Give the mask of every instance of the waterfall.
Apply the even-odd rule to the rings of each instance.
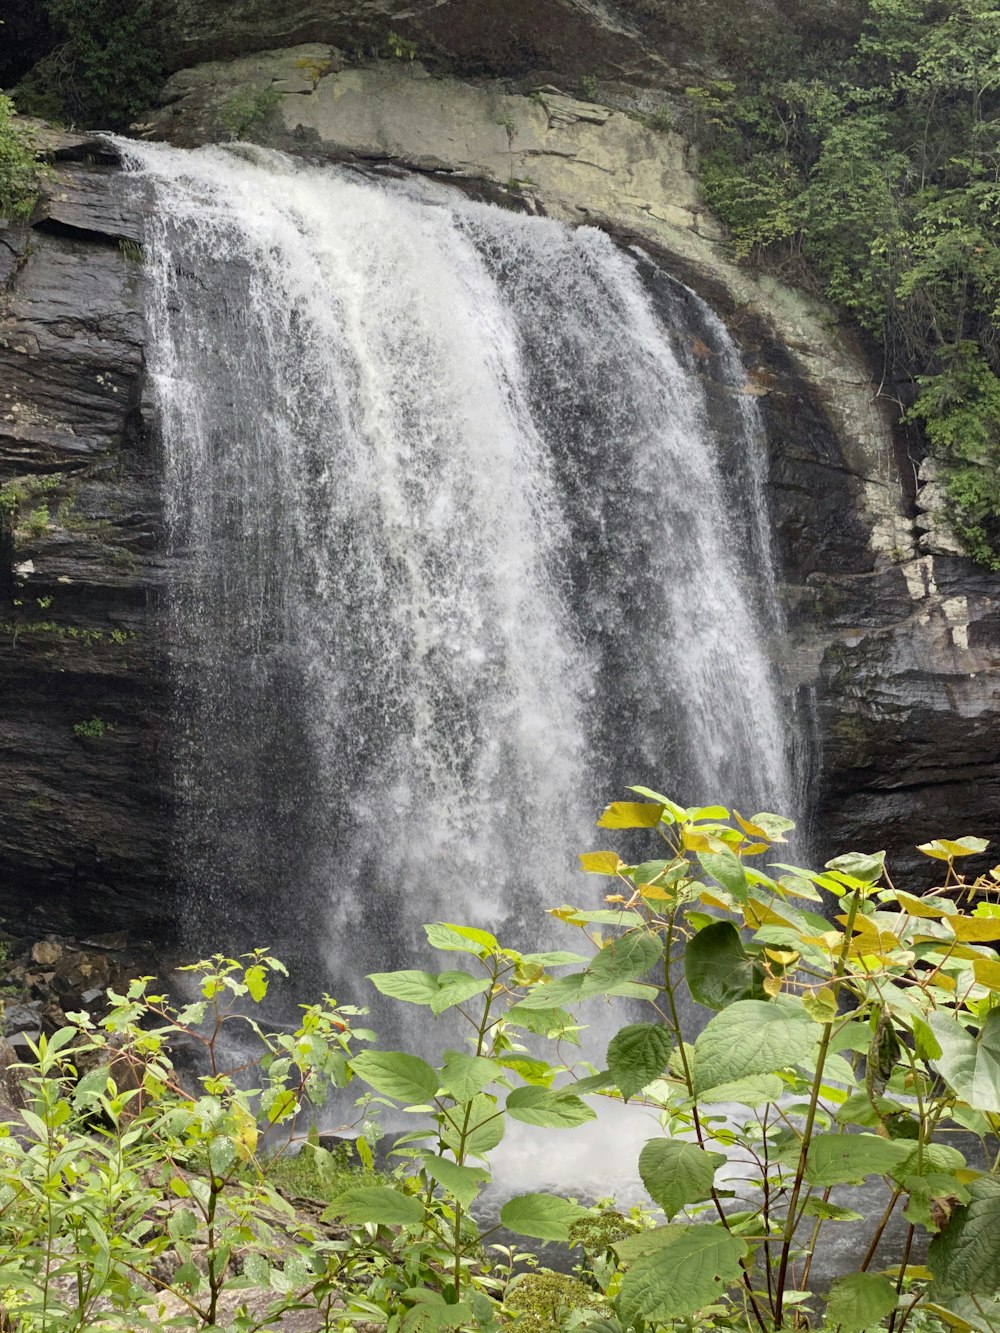
[[[629,782],[644,782],[685,802],[732,801],[744,812],[789,809],[788,723],[768,659],[767,638],[778,629],[762,483],[762,429],[754,398],[740,396],[743,367],[725,328],[694,295],[597,231],[502,211],[430,183],[378,179],[347,169],[313,168],[264,150],[123,145],[130,169],[152,198],[146,243],[149,365],[160,416],[173,579],[166,613],[176,672],[178,851],[196,922],[226,920],[228,932],[326,966],[342,998],[352,976],[413,961],[421,922],[442,918],[503,927],[514,944],[536,938],[543,907],[593,894],[576,872],[576,853],[599,844],[594,813]]]

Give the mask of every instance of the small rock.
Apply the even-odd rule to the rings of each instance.
[[[34,961],[43,966],[48,966],[57,962],[62,956],[62,946],[51,940],[41,940],[34,944],[31,950],[31,956]]]
[[[40,1003],[16,1003],[5,1006],[3,1014],[3,1024],[7,1034],[16,1034],[22,1032],[31,1032],[34,1036],[41,1032],[41,1011],[42,1007]],[[10,1039],[13,1045],[15,1040],[11,1035]]]

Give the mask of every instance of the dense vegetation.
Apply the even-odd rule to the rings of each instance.
[[[0,92],[0,219],[24,215],[30,211],[35,195],[36,166],[34,153],[26,135],[17,121],[12,101]]]
[[[711,807],[689,810],[639,787],[643,799],[610,804],[598,825],[655,841],[651,859],[628,865],[613,850],[584,854],[583,869],[613,882],[599,908],[558,907],[551,915],[587,936],[580,951],[515,952],[479,928],[438,923],[425,928],[429,945],[462,965],[372,975],[383,995],[460,1021],[468,1042],[433,1065],[411,1052],[378,1049],[375,1036],[329,1000],[304,1009],[299,1030],[268,1034],[255,1016],[279,963],[264,953],[198,964],[192,998],[177,1006],[140,979],[97,1021],[85,1014],[39,1043],[22,1073],[29,1103],[0,1138],[0,1301],[17,1333],[180,1327],[255,1332],[298,1310],[315,1330],[384,1324],[391,1333],[511,1328],[524,1332],[661,1333],[717,1329],[993,1333],[1000,1325],[1000,963],[1000,867],[967,882],[955,864],[986,849],[981,839],[936,840],[920,849],[942,868],[941,886],[919,896],[892,885],[881,855],[845,854],[817,874],[777,860],[790,821]],[[650,1203],[632,1212],[529,1190],[504,1204],[498,1222],[513,1234],[572,1247],[574,1275],[541,1270],[531,1252],[499,1243],[480,1197],[490,1178],[489,1158],[511,1121],[555,1132],[594,1120],[593,1097],[642,1103],[651,1133],[637,1163]],[[285,1150],[312,1107],[348,1084],[367,1086],[351,1132],[364,1171],[353,1179],[311,1132],[291,1166]],[[597,1070],[573,1057],[582,1005],[613,1000],[631,1006]],[[810,1280],[815,1255],[829,1232],[856,1233],[844,1249],[855,1265],[821,1294]],[[396,1138],[386,1172],[373,1169],[379,1107],[403,1108],[412,1129]],[[864,1182],[879,1193],[877,1211],[864,1220],[843,1187]],[[202,1076],[183,1076],[175,1054],[201,1048]],[[890,1220],[901,1211],[906,1231],[901,1253],[887,1242]],[[971,1164],[953,1140],[957,1129],[978,1146]]]
[[[1000,9],[990,0],[866,0],[866,20],[857,41],[816,45],[780,36],[750,56],[739,80],[691,89],[707,202],[729,224],[742,257],[820,288],[865,331],[883,358],[883,392],[896,396],[909,421],[921,422],[930,451],[943,461],[958,528],[975,559],[1000,569]]]
[[[162,57],[154,38],[155,5],[152,0],[43,0],[44,29],[51,34],[55,44],[21,81],[16,92],[19,111],[89,128],[123,130],[150,104],[163,79]]]

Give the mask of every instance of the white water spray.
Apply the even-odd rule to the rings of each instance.
[[[646,782],[687,802],[728,800],[748,811],[790,808],[786,723],[763,644],[775,621],[755,403],[728,399],[725,442],[709,411],[705,383],[677,349],[697,336],[715,359],[715,381],[738,386],[743,370],[726,330],[691,294],[651,276],[601,232],[503,212],[432,186],[370,180],[345,170],[307,168],[275,153],[123,144],[130,167],[154,198],[147,240],[151,370],[161,415],[171,549],[182,572],[168,608],[177,670],[181,854],[200,915],[244,916],[250,937],[330,956],[335,977],[412,961],[419,922],[442,917],[536,933],[539,907],[584,896],[575,853],[594,845],[593,816],[628,781]],[[747,479],[739,488],[722,484],[726,466]]]

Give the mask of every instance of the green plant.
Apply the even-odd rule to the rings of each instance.
[[[922,425],[928,445],[943,461],[955,524],[975,559],[996,569],[1000,563],[1000,493],[995,480],[1000,462],[1000,354],[995,329],[1000,300],[1000,155],[995,127],[1000,108],[1000,13],[990,0],[865,0],[863,28],[855,42],[826,50],[777,48],[751,60],[738,81],[688,89],[689,128],[701,146],[700,170],[706,201],[731,227],[737,254],[748,262],[780,270],[824,293],[863,330],[883,364],[883,381],[914,379],[921,386],[917,404],[903,419]]]
[[[260,89],[241,88],[231,93],[224,101],[219,113],[221,122],[233,139],[249,138],[265,129],[275,110],[282,100],[282,94],[276,89],[268,87]]]
[[[113,725],[105,722],[96,716],[88,720],[74,723],[72,729],[76,736],[83,739],[101,739],[115,729]]]
[[[412,41],[402,37],[391,29],[387,35],[387,45],[390,52],[395,58],[410,60],[415,59],[417,52],[416,44]]]
[[[300,1221],[270,1182],[259,1149],[264,1128],[291,1133],[297,1115],[346,1080],[350,1011],[336,1010],[330,1001],[304,1008],[296,1031],[265,1033],[252,1013],[283,966],[261,950],[238,959],[212,958],[187,969],[195,981],[197,998],[179,1006],[150,990],[151,977],[133,982],[125,995],[109,992],[111,1011],[97,1024],[86,1013],[32,1047],[33,1059],[20,1067],[29,1101],[16,1135],[0,1136],[0,1294],[23,1332],[155,1329],[166,1318],[173,1326],[216,1329],[228,1299],[232,1326],[251,1331],[275,1323],[289,1306],[329,1312],[329,1297],[313,1295],[335,1243]],[[197,1045],[204,1054],[204,1073],[187,1086],[169,1056],[178,1039]],[[235,1068],[225,1064],[228,1033],[241,1031]],[[247,1289],[257,1298],[252,1318],[247,1309]],[[246,1087],[251,1070],[259,1086]]]
[[[30,512],[24,520],[22,526],[24,531],[34,537],[42,536],[48,531],[50,524],[50,515],[47,503],[43,502]]]
[[[39,474],[15,479],[0,487],[0,515],[4,516],[13,526],[18,524],[22,507],[32,500],[55,490],[63,483],[63,478],[58,474]]]
[[[21,82],[17,91],[21,109],[41,116],[122,131],[151,103],[163,79],[163,60],[156,36],[157,15],[152,0],[45,0],[46,11],[61,39],[58,46],[42,59]]]
[[[120,238],[118,243],[120,252],[125,260],[131,263],[141,264],[144,260],[144,252],[141,244],[128,238]]]
[[[657,839],[652,857],[631,865],[612,850],[585,853],[581,868],[613,882],[600,907],[555,907],[552,916],[589,937],[581,951],[515,952],[482,929],[438,922],[424,927],[429,945],[462,966],[375,973],[370,980],[384,996],[461,1020],[469,1043],[433,1064],[405,1050],[353,1049],[352,1011],[309,1005],[296,1033],[266,1034],[254,1014],[280,964],[263,952],[195,965],[196,998],[179,1006],[136,980],[99,1024],[84,1014],[37,1046],[25,1073],[31,1101],[17,1136],[0,1137],[0,1293],[25,1333],[150,1328],[168,1317],[176,1327],[264,1329],[292,1307],[309,1310],[324,1329],[378,1322],[394,1333],[514,1327],[632,1333],[800,1329],[991,1333],[1000,1303],[1000,1260],[994,1239],[1000,1219],[1000,962],[1000,867],[969,881],[955,865],[986,850],[981,838],[937,839],[920,849],[945,872],[938,887],[917,896],[893,885],[881,854],[846,853],[818,873],[776,860],[791,822],[768,813],[746,818],[717,806],[686,809],[642,787],[637,799],[609,804],[598,826]],[[574,1277],[539,1270],[531,1252],[490,1241],[473,1216],[508,1121],[557,1130],[594,1120],[593,1095],[643,1103],[661,1125],[639,1154],[639,1174],[662,1219],[531,1191],[506,1201],[499,1222],[515,1234],[582,1250]],[[292,1128],[304,1107],[354,1078],[368,1085],[355,1147],[364,1172],[351,1176],[346,1150],[329,1151],[311,1131],[298,1158],[259,1149],[264,1126]],[[611,998],[649,1006],[610,1038],[604,1071],[564,1058],[577,1044],[579,1005]],[[821,1295],[809,1282],[815,1254],[829,1229],[855,1230],[856,1265]],[[371,1114],[383,1105],[407,1110],[413,1128],[395,1139],[393,1173],[373,1171]],[[844,1186],[881,1181],[887,1202],[871,1226],[851,1207]],[[187,1085],[169,1057],[178,1039],[203,1050],[203,1074]],[[972,1168],[948,1136],[956,1127],[981,1138],[990,1167]],[[294,1211],[274,1187],[282,1178],[290,1191],[330,1202],[322,1215]],[[907,1226],[902,1259],[883,1254],[888,1225],[899,1210]],[[930,1238],[926,1267],[912,1262],[918,1237]]]
[[[586,100],[593,103],[597,102],[599,94],[597,78],[591,75],[581,76],[580,83],[581,90]]]
[[[919,1309],[962,1328],[1000,1291],[1000,1263],[988,1236],[1000,1222],[1000,1183],[995,1170],[975,1170],[946,1138],[949,1125],[980,1135],[994,1160],[1000,1143],[1000,969],[991,946],[1000,936],[1000,869],[968,884],[955,870],[956,860],[985,850],[981,839],[936,840],[920,849],[947,870],[941,887],[919,897],[896,888],[885,873],[884,854],[840,856],[820,874],[782,863],[754,864],[782,844],[792,822],[766,813],[745,819],[720,807],[686,809],[642,787],[640,801],[614,802],[598,822],[605,829],[650,830],[660,849],[648,860],[628,865],[612,850],[583,855],[583,869],[615,881],[601,909],[555,908],[553,916],[589,934],[593,956],[554,953],[522,955],[500,947],[489,933],[443,924],[426,928],[432,945],[473,955],[485,974],[400,972],[370,978],[382,993],[440,1011],[456,1005],[477,1032],[472,1055],[449,1056],[440,1070],[401,1052],[365,1053],[351,1065],[382,1097],[426,1103],[434,1146],[411,1150],[422,1162],[418,1197],[388,1186],[378,1199],[344,1195],[332,1211],[357,1221],[394,1219],[421,1236],[433,1227],[454,1258],[453,1279],[434,1299],[468,1304],[464,1318],[480,1313],[468,1297],[484,1284],[463,1265],[469,1246],[459,1222],[481,1183],[468,1162],[489,1153],[507,1116],[550,1127],[582,1123],[592,1114],[581,1094],[616,1095],[657,1109],[664,1132],[641,1151],[639,1173],[666,1221],[656,1229],[619,1232],[608,1239],[597,1285],[615,1312],[601,1330],[723,1328],[777,1330],[823,1319],[832,1330],[903,1329]],[[519,1024],[563,1038],[577,1026],[563,1007],[614,995],[649,1004],[649,1019],[627,1023],[607,1046],[607,1072],[560,1084],[558,1067],[528,1059],[515,1045]],[[522,1236],[566,1240],[587,1210],[555,1196],[529,1193],[505,1204],[500,1220]],[[813,1259],[826,1228],[862,1227],[857,1264],[822,1297],[808,1283]],[[832,1192],[866,1180],[886,1182],[889,1202],[872,1230]],[[909,1229],[902,1263],[880,1258],[888,1224],[900,1209]],[[910,1292],[910,1279],[924,1272],[909,1261],[917,1233],[930,1237],[930,1281]],[[428,1130],[416,1129],[402,1143],[426,1141]],[[478,983],[481,1009],[468,1009]]]
[[[26,135],[18,123],[13,101],[0,92],[0,218],[24,217],[32,211],[36,194],[37,169],[34,153]]]

